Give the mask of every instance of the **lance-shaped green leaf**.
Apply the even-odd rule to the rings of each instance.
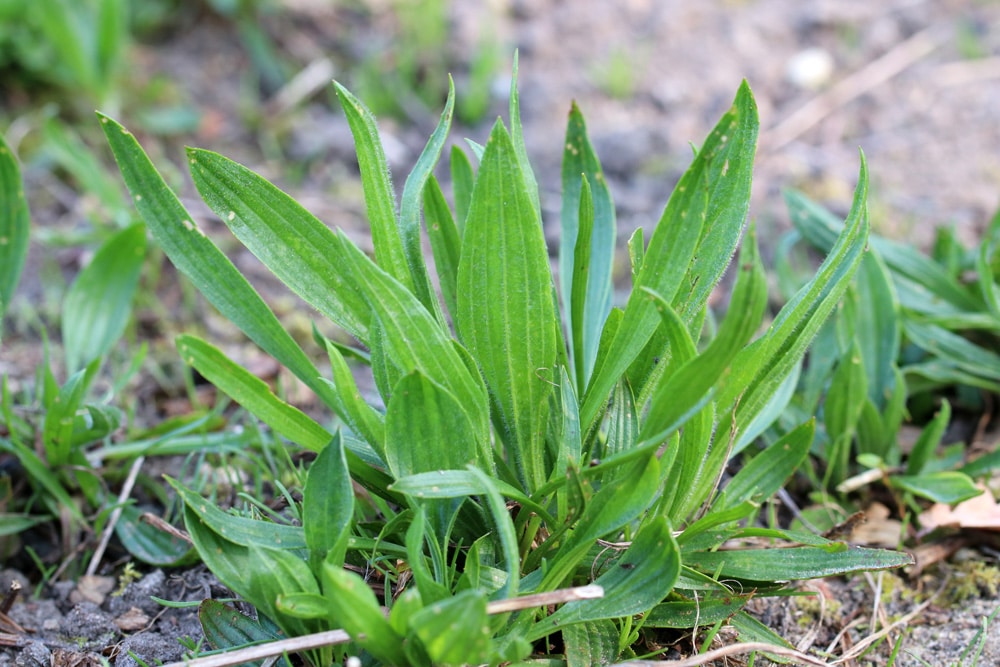
[[[146,241],[145,225],[136,224],[114,235],[103,244],[90,263],[79,274],[67,294],[63,306],[62,331],[68,372],[73,373],[107,352],[120,338],[129,320],[132,301],[145,257]]]
[[[837,552],[817,547],[794,547],[788,548],[754,549],[685,553],[685,565],[696,568],[719,577],[764,582],[777,582],[810,579],[841,575],[864,570],[878,570],[895,568],[913,564],[913,556],[903,552],[863,548],[852,548]]]
[[[458,309],[455,320],[460,339],[479,365],[500,414],[506,445],[526,489],[535,489],[545,481],[544,458],[544,432],[557,355],[555,317],[550,270],[541,225],[509,134],[498,120],[490,135],[477,178],[465,230],[458,274]]]
[[[577,522],[571,535],[560,547],[550,561],[539,590],[551,590],[563,584],[596,540],[620,530],[647,510],[657,494],[660,478],[660,467],[654,451],[626,467],[609,482],[605,483],[588,504]]]
[[[20,171],[17,160],[0,134],[0,319],[8,307],[21,274],[26,256],[29,238],[30,215],[24,193]]]
[[[765,334],[739,353],[731,366],[732,370],[718,395],[719,413],[731,415],[721,425],[722,429],[739,437],[740,425],[749,424],[770,402],[782,384],[798,365],[817,332],[843,296],[865,251],[869,229],[867,210],[868,175],[866,162],[862,153],[858,185],[844,231],[814,277],[781,310]],[[738,426],[734,431],[729,428],[732,422]]]
[[[456,665],[483,664],[488,662],[491,634],[491,630],[487,615],[486,597],[479,590],[466,590],[448,598],[430,604],[416,612],[409,619],[409,639],[414,638],[418,640],[433,665]]]
[[[918,475],[924,472],[927,465],[932,459],[951,420],[951,405],[947,400],[943,400],[941,407],[932,420],[925,426],[910,452],[905,473],[909,475]]]
[[[412,292],[414,287],[396,213],[395,196],[385,155],[380,139],[374,115],[365,105],[335,80],[334,85],[353,134],[377,264]]]
[[[326,317],[363,343],[367,343],[369,311],[366,303],[357,290],[352,276],[346,273],[341,244],[336,234],[290,197],[258,174],[214,152],[190,148],[187,152],[194,182],[204,200],[242,243],[281,281]]]
[[[517,86],[519,66],[519,55],[515,52],[512,68],[509,101],[509,115],[511,127],[510,136],[527,192],[540,224],[541,218],[541,212],[538,187],[528,155],[520,116],[519,95]]]
[[[233,362],[214,346],[194,336],[182,335],[177,338],[178,351],[186,363],[194,368],[212,384],[239,403],[258,418],[280,434],[306,449],[319,451],[328,445],[332,436],[328,431],[299,410],[275,396],[265,382]]]
[[[461,470],[471,463],[488,470],[492,459],[491,452],[482,448],[474,428],[454,396],[419,372],[415,371],[401,378],[395,386],[386,411],[386,427],[385,458],[391,472],[397,479],[413,474],[437,470]]]
[[[377,342],[372,351],[372,364],[378,380],[380,362],[391,365],[382,381],[389,387],[383,392],[387,400],[391,399],[389,389],[399,377],[416,370],[451,393],[456,399],[472,425],[480,444],[488,442],[489,421],[488,398],[481,378],[469,368],[454,345],[454,341],[410,291],[374,264],[359,248],[342,236],[347,252],[348,264],[377,318],[372,325],[373,332],[378,331]],[[398,376],[389,378],[390,371]]]
[[[400,207],[399,232],[417,296],[429,311],[434,312],[443,326],[444,320],[437,299],[429,279],[420,240],[420,210],[425,188],[439,159],[449,132],[454,108],[455,94],[453,82],[449,76],[449,91],[446,103],[438,124],[413,168],[404,185]]]
[[[756,105],[748,86],[743,83],[731,108],[713,129],[675,189],[645,251],[640,272],[626,308],[625,315],[606,354],[599,356],[581,411],[582,423],[589,427],[597,417],[616,381],[640,353],[657,327],[659,319],[655,308],[642,288],[647,288],[659,294],[679,312],[692,319],[700,312],[711,290],[721,276],[741,234],[749,204],[751,170],[758,128]]]
[[[252,340],[330,404],[329,389],[319,381],[320,373],[299,346],[284,329],[273,313],[226,256],[214,245],[194,223],[193,219],[164,181],[132,134],[107,116],[99,115],[107,138],[134,202],[152,234],[176,268],[189,277],[202,294],[228,319],[238,327]]]
[[[569,316],[572,332],[574,364],[583,368],[577,372],[579,387],[585,388],[595,362],[602,328],[611,306],[613,261],[616,229],[614,204],[598,158],[589,140],[583,115],[574,102],[571,108],[567,125],[562,164],[562,197],[559,266],[560,289],[563,295],[573,294]],[[587,247],[580,247],[581,240]],[[582,361],[575,362],[578,355]]]
[[[529,633],[529,639],[535,640],[547,635],[565,625],[608,618],[618,618],[649,611],[670,593],[679,576],[681,564],[680,552],[665,518],[658,516],[642,527],[625,553],[609,565],[609,569],[594,582],[605,590],[605,597],[595,600],[585,600],[569,602],[533,627]]]

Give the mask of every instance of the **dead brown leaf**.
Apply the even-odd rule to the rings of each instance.
[[[1000,531],[1000,507],[989,490],[979,484],[982,490],[981,494],[971,499],[961,502],[952,509],[947,504],[937,503],[920,515],[919,519],[922,527],[927,531],[940,527],[952,527],[966,529],[975,529],[995,531]]]

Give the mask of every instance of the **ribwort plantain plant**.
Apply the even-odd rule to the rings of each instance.
[[[267,621],[242,630],[245,636],[297,635],[343,627],[350,644],[309,650],[305,658],[317,667],[359,652],[384,665],[499,664],[541,651],[608,662],[632,656],[660,629],[731,623],[743,636],[782,643],[740,610],[751,596],[778,592],[792,580],[907,564],[906,554],[855,548],[815,535],[747,525],[761,503],[775,493],[806,457],[813,437],[813,419],[807,418],[721,485],[730,453],[743,448],[777,418],[806,349],[847,288],[868,243],[867,172],[863,159],[851,213],[823,265],[761,333],[767,302],[765,275],[752,225],[744,234],[758,124],[756,106],[747,84],[693,157],[646,244],[641,230],[628,243],[633,288],[623,307],[613,305],[614,205],[578,107],[571,108],[565,141],[558,280],[550,273],[536,182],[528,159],[519,115],[515,63],[508,126],[498,119],[484,145],[470,142],[473,156],[451,149],[452,206],[433,174],[445,145],[455,102],[452,88],[438,126],[405,183],[398,209],[374,117],[349,91],[335,84],[355,140],[374,249],[374,259],[251,170],[205,149],[188,150],[191,174],[202,197],[239,240],[294,292],[358,342],[354,349],[316,335],[330,362],[325,376],[170,191],[132,134],[107,116],[99,118],[136,205],[163,250],[221,312],[315,392],[344,423],[333,433],[278,397],[204,339],[181,335],[177,345],[184,360],[288,440],[317,454],[308,472],[298,525],[226,513],[178,483],[188,530],[204,562]],[[494,615],[489,603],[585,583],[602,586],[604,597]],[[709,298],[743,237],[730,304],[713,338],[702,340]],[[364,400],[346,359],[365,360],[380,396]],[[421,247],[421,216],[432,249],[441,298],[436,294]],[[216,606],[203,615],[211,637],[224,637]],[[749,537],[770,539],[768,549],[727,548]]]

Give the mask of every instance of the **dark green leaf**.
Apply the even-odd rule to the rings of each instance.
[[[775,582],[809,579],[846,574],[863,570],[875,570],[895,568],[913,564],[913,558],[908,553],[856,547],[833,553],[821,548],[811,547],[755,549],[689,553],[685,555],[685,564],[720,577],[754,581]]]

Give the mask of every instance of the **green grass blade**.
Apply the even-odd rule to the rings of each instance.
[[[320,373],[298,345],[283,328],[273,313],[232,263],[204,234],[194,223],[192,218],[166,184],[132,134],[111,118],[99,114],[107,138],[134,202],[153,236],[178,270],[188,276],[203,295],[228,319],[241,329],[245,334],[328,402],[328,389],[319,380]]]
[[[599,358],[581,410],[582,423],[589,427],[599,415],[616,381],[640,353],[655,330],[659,319],[655,309],[641,288],[648,288],[658,293],[681,313],[693,319],[700,312],[704,301],[726,266],[726,248],[731,253],[742,230],[749,204],[750,177],[758,127],[756,106],[748,86],[744,83],[738,92],[733,106],[716,125],[675,189],[652,236],[622,322],[606,355]]]
[[[107,240],[96,253],[90,264],[81,271],[70,288],[63,303],[62,326],[67,372],[71,374],[108,352],[121,336],[130,318],[132,301],[137,287],[146,251],[146,230],[144,225],[136,224],[116,234]]]
[[[461,252],[461,234],[437,180],[432,175],[424,191],[424,216],[442,294],[449,313],[457,313],[457,294],[456,281]]]
[[[544,430],[557,357],[556,320],[549,263],[540,221],[533,205],[509,134],[498,120],[490,136],[475,185],[465,232],[458,274],[458,308],[455,319],[460,339],[479,364],[503,422],[505,443],[526,489],[538,488],[547,478],[544,463]]]
[[[381,144],[374,116],[366,106],[338,82],[334,82],[338,97],[352,131],[355,143],[376,260],[380,267],[411,291],[415,289],[410,271],[395,209],[395,196],[384,151]]]
[[[251,170],[214,152],[189,148],[187,152],[194,182],[204,200],[245,246],[281,281],[326,317],[363,343],[367,343],[370,311],[355,286],[353,277],[345,272],[342,247],[337,235],[284,192]]]
[[[439,160],[450,129],[455,100],[454,82],[449,78],[449,91],[445,107],[441,115],[440,120],[413,168],[404,185],[400,207],[399,232],[417,296],[429,311],[436,314],[441,323],[445,323],[437,299],[429,279],[420,240],[420,210],[425,188]]]
[[[18,162],[1,134],[0,137],[0,319],[4,316],[12,298],[23,268],[27,252],[29,237],[30,215],[24,191]]]
[[[229,396],[278,433],[306,449],[318,452],[325,448],[333,436],[325,429],[299,410],[283,401],[273,394],[266,383],[225,356],[219,349],[196,337],[188,335],[180,335],[175,343],[183,360],[224,393]]]
[[[589,140],[583,115],[574,102],[571,108],[567,125],[562,166],[562,205],[560,219],[559,275],[561,294],[573,294],[570,316],[572,338],[582,337],[581,343],[573,342],[574,365],[583,366],[583,372],[577,372],[578,387],[585,388],[596,360],[601,330],[611,306],[613,265],[616,229],[614,204],[598,158]],[[585,215],[592,232],[584,227]],[[581,289],[583,293],[582,303],[577,294]],[[580,248],[581,241],[587,244],[587,248]]]

